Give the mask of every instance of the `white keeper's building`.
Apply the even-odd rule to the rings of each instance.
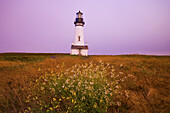
[[[84,32],[83,30],[85,22],[83,20],[83,16],[82,18],[83,13],[81,13],[80,11],[76,13],[77,16],[74,23],[75,25],[76,30],[75,33],[75,39],[73,43],[72,41],[71,49],[71,53],[69,54],[73,55],[88,56],[88,50],[87,41],[85,45],[84,40]]]

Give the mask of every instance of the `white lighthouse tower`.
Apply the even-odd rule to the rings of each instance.
[[[75,25],[76,30],[75,33],[75,39],[73,43],[72,42],[71,51],[71,55],[77,55],[88,56],[88,50],[87,41],[85,45],[84,40],[84,32],[83,30],[85,22],[84,22],[82,17],[83,13],[81,13],[80,11],[76,13],[77,16],[74,23]]]

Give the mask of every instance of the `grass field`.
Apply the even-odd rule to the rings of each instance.
[[[157,56],[135,55],[119,55],[115,56],[99,55],[94,55],[86,57],[78,56],[71,56],[68,54],[56,54],[10,53],[0,54],[0,112],[110,112],[123,112],[140,113],[144,112],[149,113],[168,113],[170,110],[170,72],[170,56]]]

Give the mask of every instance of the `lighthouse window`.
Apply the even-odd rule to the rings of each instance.
[[[80,41],[80,36],[78,36],[78,41]]]

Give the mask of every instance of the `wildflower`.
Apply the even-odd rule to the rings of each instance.
[[[64,99],[65,99],[65,97],[61,97]]]
[[[57,109],[59,106],[58,104],[57,106],[53,107],[53,108]]]
[[[30,106],[29,108],[28,106],[28,110],[31,110]]]
[[[123,74],[123,72],[118,72],[121,74]]]
[[[113,94],[111,91],[110,95],[112,96]]]
[[[118,89],[120,87],[117,85],[114,87]]]
[[[83,101],[85,98],[85,96],[83,96],[82,99]]]
[[[123,78],[121,80],[123,83],[125,79]]]
[[[74,107],[77,108],[77,105]]]
[[[52,112],[53,108],[52,107],[49,108]]]
[[[53,97],[53,101],[56,101],[55,97],[54,99]]]
[[[47,83],[43,82],[42,85],[45,85]]]
[[[72,99],[72,103],[74,103],[74,99]]]
[[[38,71],[42,70],[40,69],[39,67]]]
[[[127,90],[125,90],[125,96],[128,97],[129,97],[129,91]]]
[[[44,87],[41,87],[41,90],[44,90]]]
[[[110,106],[114,105],[114,102],[110,102]]]
[[[121,106],[121,102],[117,102],[117,105],[120,106]]]
[[[114,69],[110,70],[114,72],[116,70]]]
[[[68,99],[70,99],[70,97],[65,98]]]
[[[116,88],[114,91],[115,94],[118,94],[119,92]]]
[[[54,88],[51,89],[54,93],[55,89]]]
[[[120,67],[123,67],[123,64],[120,64]]]
[[[25,101],[27,102],[27,103],[31,101],[29,99]]]
[[[91,82],[89,83],[92,85],[95,83]]]
[[[81,82],[80,83],[79,81],[78,86],[81,86]]]
[[[97,103],[95,103],[93,107],[96,108],[97,108]]]
[[[68,78],[65,83],[68,84],[69,82]]]
[[[68,88],[66,86],[64,90],[66,91]]]
[[[58,83],[57,82],[52,84],[54,84],[55,87]]]
[[[52,93],[52,97],[50,101],[50,106],[47,105],[42,102],[38,97],[42,97],[39,94],[28,97],[27,101],[36,100],[37,107],[41,109],[41,111],[46,110],[45,112],[57,112],[61,111],[60,106],[61,102],[65,100],[66,102],[70,102],[72,107],[68,107],[71,105],[66,106],[67,110],[65,111],[70,112],[76,107],[76,111],[81,112],[87,112],[85,108],[84,110],[84,105],[81,105],[77,104],[81,101],[82,103],[87,101],[86,100],[86,99],[90,102],[92,103],[88,104],[94,109],[98,108],[100,104],[106,104],[105,110],[109,108],[107,107],[114,105],[121,106],[121,102],[114,101],[120,96],[120,98],[126,95],[126,99],[128,95],[128,91],[125,91],[121,96],[121,81],[125,81],[126,79],[122,76],[123,72],[122,73],[114,69],[114,68],[115,67],[108,63],[104,63],[102,60],[100,64],[96,64],[92,62],[83,64],[77,64],[68,69],[64,68],[59,65],[57,67],[62,69],[55,74],[52,70],[50,74],[46,74],[39,79],[36,80],[37,83],[34,86],[40,89],[40,93],[45,96],[47,94],[51,92]],[[130,75],[126,76],[128,80]],[[33,86],[33,82],[31,85]],[[27,107],[28,113],[29,111]],[[46,92],[49,91],[50,90],[50,92]],[[114,95],[115,99],[113,97]],[[65,95],[68,94],[67,96]],[[90,101],[88,100],[91,99]]]
[[[104,101],[101,99],[100,102],[101,103]]]
[[[100,63],[102,63],[101,59],[99,62]]]

